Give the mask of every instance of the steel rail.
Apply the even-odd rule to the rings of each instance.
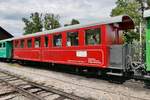
[[[33,87],[40,89],[49,93],[57,94],[57,95],[62,96],[58,98],[65,98],[73,100],[87,100],[87,99],[77,96],[73,94],[64,92],[57,89],[55,89],[51,87],[44,86],[42,85],[28,80],[20,77],[17,75],[15,75],[7,71],[4,71],[0,70],[0,74],[1,73],[8,75],[8,77],[17,78],[19,80],[23,80],[21,81],[27,82],[27,84],[32,86]],[[9,82],[9,80],[11,81],[11,79],[9,79],[6,78],[6,81],[5,78],[1,78],[3,79],[0,79],[0,81],[2,81],[14,88],[17,90],[15,91],[17,91],[24,96],[27,97],[32,100],[43,100],[45,99],[37,95],[35,95],[35,94],[28,91],[18,86],[23,84],[15,85]]]

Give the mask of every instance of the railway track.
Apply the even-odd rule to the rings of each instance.
[[[71,82],[65,81],[60,79],[54,78],[56,80],[64,82],[70,84],[76,85],[80,87],[84,87],[89,89],[93,89],[94,90],[103,92],[107,93],[111,95],[121,96],[126,97],[129,99],[129,98],[135,100],[150,100],[147,98],[143,98],[139,96],[125,94],[112,91],[107,90],[105,89],[97,88],[93,87],[80,84],[78,84]],[[143,84],[142,86],[143,83],[139,81],[137,84],[137,81],[130,80],[125,84],[121,84],[124,85],[126,87],[128,87],[133,88],[131,87],[136,88],[140,86],[142,89]],[[38,76],[44,76],[42,77],[52,78],[53,80],[53,77],[41,74],[39,74],[35,72],[26,71],[21,69],[18,70],[19,69],[14,69],[16,70],[21,71],[25,72],[24,71],[29,74],[34,74]],[[82,100],[83,99],[84,100],[86,99],[82,98],[80,99],[71,99],[72,100]],[[12,71],[8,72],[7,72],[4,68],[4,72],[5,70],[8,74]],[[58,99],[60,98],[56,99],[57,100],[64,100],[62,99]],[[87,99],[89,100],[93,100],[92,97],[91,99]],[[47,100],[51,100],[53,99],[49,99]],[[66,99],[66,100],[70,100],[70,99]],[[0,69],[1,70],[3,70],[3,69]],[[0,77],[1,79],[1,75]]]
[[[87,100],[87,99],[77,96],[76,95],[64,92],[57,89],[55,89],[52,87],[48,87],[31,81],[20,77],[16,75],[12,74],[9,72],[0,70],[0,83],[2,83],[11,88],[11,90],[0,94],[0,99],[2,98],[7,97],[7,100],[10,100],[14,98],[18,95],[24,96],[25,97],[29,99],[27,100]]]
[[[11,86],[9,86],[5,83],[1,81],[0,82],[0,100],[8,100],[13,99],[22,95],[18,95],[20,94],[16,91],[15,92],[15,88],[14,90]],[[22,98],[23,100],[23,95]]]

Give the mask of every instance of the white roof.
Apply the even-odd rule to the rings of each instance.
[[[116,23],[120,23],[124,21],[123,18],[126,17],[129,19],[125,20],[125,22],[130,21],[131,22],[132,21],[133,22],[131,18],[129,16],[125,15],[121,15],[121,16],[112,17],[103,19],[101,19],[97,22],[92,23],[80,24],[68,26],[55,29],[41,32],[33,33],[34,34],[24,35],[22,36],[9,39],[7,40],[9,41],[17,39],[26,38],[34,36],[39,36],[44,34],[48,34],[61,32],[69,30],[78,29],[82,27],[88,27],[98,25],[107,24]]]
[[[10,38],[8,39],[0,40],[0,42],[12,41],[14,38]]]
[[[144,16],[145,18],[150,17],[150,9],[145,11],[144,12]]]

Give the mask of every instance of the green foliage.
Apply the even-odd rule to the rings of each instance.
[[[150,0],[147,0],[148,7],[150,8]]]
[[[133,18],[134,21],[136,25],[140,25],[139,24],[141,20],[141,16],[142,17],[139,11],[140,7],[141,7],[139,2],[138,2],[134,0],[131,2],[130,2],[127,0],[118,0],[116,3],[117,7],[116,5],[116,8],[112,9],[111,16],[115,16],[119,15],[126,14]]]
[[[139,10],[141,6],[141,4],[136,0],[131,0],[133,1],[129,0],[117,0],[116,5],[116,6],[113,10],[112,8],[111,16],[116,16],[120,15],[125,14],[129,15],[133,20],[135,22],[135,26],[139,27],[140,21],[141,23],[142,16]],[[132,43],[133,40],[139,40],[139,30],[137,30],[137,33],[133,31],[128,31],[127,34],[124,34],[125,41],[128,43]]]
[[[146,2],[148,7],[145,9],[149,9],[150,7],[150,0],[145,0],[145,2]],[[138,1],[141,5],[144,0],[135,0]]]
[[[133,31],[130,31],[125,34],[124,35],[124,40],[128,43],[132,43],[133,42],[133,38],[134,39],[139,41],[140,37],[140,35]]]
[[[33,33],[37,32],[42,31],[42,27],[43,29],[42,24],[42,20],[41,19],[42,15],[37,12],[33,13],[32,13],[30,17],[30,19],[24,18],[22,18],[23,22],[25,23],[25,27],[24,28],[25,32],[24,35]]]
[[[40,14],[37,12],[33,13],[31,13],[31,15],[29,19],[25,18],[22,18],[22,22],[23,21],[25,25],[24,30],[24,32],[25,30],[24,35],[28,34],[32,34],[33,33],[42,31],[43,28],[46,30],[54,29],[60,27],[59,18],[60,18],[59,15],[49,14],[48,13],[44,15],[42,14]]]
[[[78,20],[74,19],[73,20],[72,18],[71,25],[80,24],[80,22]]]
[[[71,24],[66,24],[63,26],[68,26],[77,24],[81,24],[80,23],[77,19],[72,19]]]
[[[60,15],[59,17],[59,15],[49,14],[47,14],[49,13],[45,14],[44,19],[44,28],[47,30],[49,30],[57,28],[61,26],[59,22]]]

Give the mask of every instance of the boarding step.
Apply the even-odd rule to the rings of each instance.
[[[150,76],[148,75],[144,75],[144,79],[150,80]]]
[[[111,66],[107,68],[112,69],[123,70],[123,68],[121,67],[115,67]]]
[[[109,75],[116,76],[123,76],[123,73],[119,73],[108,72],[105,74]]]

